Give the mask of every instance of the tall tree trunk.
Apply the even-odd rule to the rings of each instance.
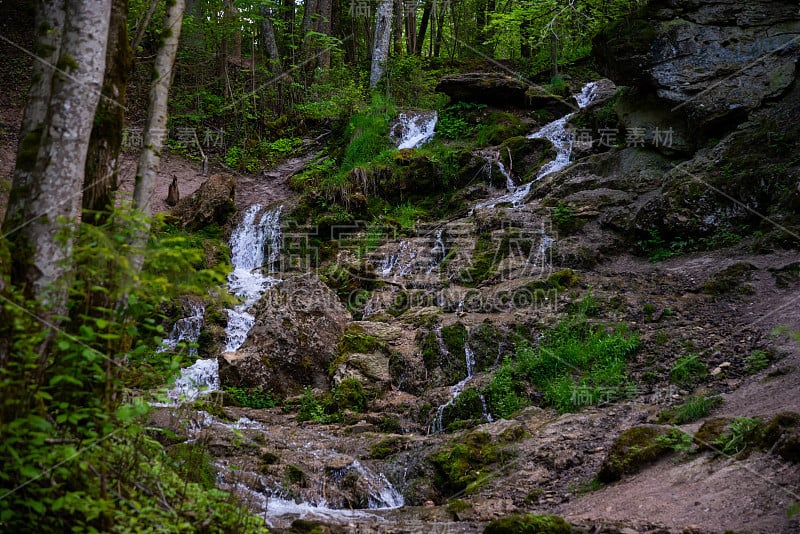
[[[394,0],[382,0],[376,15],[375,34],[371,66],[370,79],[370,88],[375,88],[384,75],[386,62],[388,58],[390,42],[393,5]]]
[[[302,68],[300,69],[303,73],[306,84],[310,83],[313,76],[313,71],[316,64],[314,57],[313,37],[311,33],[314,29],[314,21],[317,15],[318,9],[318,0],[305,0],[304,5],[304,14],[301,27],[302,47],[302,53],[301,58],[302,64]]]
[[[230,32],[225,37],[227,42],[226,49],[228,57],[234,60],[238,64],[241,59],[242,53],[242,45],[241,24],[239,20],[239,10],[234,4],[233,0],[224,0],[224,19],[226,23],[226,31]]]
[[[432,8],[432,4],[433,0],[427,0],[424,7],[422,17],[418,34],[416,41],[416,46],[415,51],[419,54],[421,53],[430,19]]]
[[[88,149],[84,180],[83,209],[95,212],[84,215],[83,220],[97,224],[102,223],[113,204],[113,194],[117,187],[117,182],[124,116],[126,90],[131,64],[131,55],[128,43],[127,22],[128,0],[112,0],[111,14],[103,86],[103,96],[98,103]]]
[[[26,111],[25,128],[38,124],[26,137],[39,130],[38,140],[30,139],[21,143],[19,158],[30,170],[30,174],[13,179],[12,188],[16,206],[9,210],[3,230],[9,237],[12,260],[12,283],[23,289],[25,296],[41,302],[46,320],[64,315],[71,265],[73,232],[80,214],[82,184],[90,135],[101,88],[105,62],[111,0],[67,0],[64,5],[64,24],[56,70],[49,78],[50,90],[47,102],[45,120],[40,123],[43,92],[41,80],[33,79],[32,90],[38,94]],[[56,6],[55,2],[42,2],[37,7],[48,9]],[[53,41],[45,40],[51,47]]]
[[[446,14],[445,5],[435,9],[436,26],[437,30],[435,39],[434,46],[433,56],[438,58],[440,55],[441,48],[443,40],[443,33],[445,14]],[[435,7],[437,2],[434,2]]]
[[[416,9],[412,7],[408,7],[405,11],[404,17],[406,41],[406,54],[413,55],[417,53],[416,14]]]
[[[261,23],[261,36],[264,47],[268,57],[270,70],[274,75],[279,76],[284,71],[281,63],[281,55],[278,46],[275,31],[271,19],[272,15],[270,11],[266,6],[261,6],[261,13],[262,18]]]
[[[296,64],[295,43],[295,21],[296,11],[295,0],[282,0],[283,20],[283,27],[281,43],[281,48],[286,55],[285,60],[289,66]]]
[[[559,75],[558,62],[558,48],[559,40],[554,27],[551,30],[550,48],[551,72],[553,79]]]
[[[318,0],[318,18],[315,22],[315,29],[318,33],[331,37],[332,1],[333,0]],[[324,42],[322,46],[315,47],[315,53],[317,57],[316,66],[326,71],[330,69],[331,59],[330,46],[328,42]]]
[[[26,105],[22,121],[18,151],[13,179],[13,185],[9,198],[3,229],[5,233],[22,224],[30,217],[28,204],[31,200],[31,187],[32,175],[47,116],[51,93],[54,68],[59,57],[64,26],[65,9],[64,0],[39,0],[36,5],[35,27],[37,28],[36,43],[37,58],[32,67],[31,86],[28,92]]]
[[[168,4],[164,23],[165,35],[162,45],[157,54],[154,67],[156,77],[151,88],[149,98],[150,100],[146,128],[143,138],[144,146],[138,161],[134,192],[134,207],[147,216],[151,215],[156,176],[160,164],[161,152],[165,141],[167,120],[167,102],[181,29],[184,6],[184,0],[171,0]],[[140,258],[138,267],[142,266]]]
[[[393,32],[393,52],[395,56],[402,56],[403,48],[402,44],[403,30],[403,20],[404,4],[403,0],[394,0],[394,4],[393,8],[394,12],[392,34]]]

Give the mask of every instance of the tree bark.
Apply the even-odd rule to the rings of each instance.
[[[269,65],[271,72],[278,77],[284,71],[281,62],[281,56],[276,37],[274,26],[272,23],[270,9],[262,5],[261,10],[262,21],[261,19],[261,35],[265,50],[269,59]]]
[[[156,78],[150,90],[150,98],[146,129],[143,136],[144,146],[138,161],[134,192],[134,207],[147,216],[151,216],[155,185],[155,180],[158,170],[166,134],[167,116],[167,102],[181,29],[184,6],[184,0],[172,0],[168,5],[164,25],[165,33],[162,45],[157,54],[154,65]]]
[[[315,30],[319,33],[329,37],[331,36],[332,0],[318,0],[318,18],[315,22]],[[317,67],[321,68],[327,71],[330,69],[331,59],[330,47],[329,43],[324,43],[323,47],[315,47],[315,53],[317,56]]]
[[[84,214],[83,221],[101,225],[113,206],[113,194],[117,187],[119,163],[119,155],[121,147],[127,84],[131,66],[131,52],[128,44],[127,23],[128,0],[112,0],[111,14],[103,86],[103,96],[98,103],[88,149],[84,181],[83,208],[94,213]]]
[[[403,40],[403,20],[404,4],[403,0],[394,0],[394,4],[393,8],[394,12],[392,33],[393,37],[393,52],[395,56],[402,56],[403,48],[402,44]]]
[[[432,7],[433,0],[427,0],[424,7],[418,35],[416,39],[416,46],[415,51],[419,54],[421,53],[430,19]]]
[[[406,41],[406,54],[413,55],[417,53],[417,49],[416,18],[416,9],[408,8],[405,12],[404,17]]]
[[[383,0],[378,9],[376,17],[375,32],[370,77],[370,88],[375,88],[383,77],[385,70],[385,65],[388,58],[390,42],[393,5],[393,0]]]
[[[88,145],[104,72],[111,0],[67,0],[64,6],[64,26],[56,69],[49,80],[51,86],[45,119],[41,124],[38,142],[28,144],[19,154],[24,164],[30,164],[32,153],[36,153],[31,173],[26,177],[15,178],[11,189],[26,209],[9,209],[12,223],[21,225],[14,228],[4,225],[3,231],[10,234],[9,238],[12,257],[12,283],[23,289],[25,295],[40,302],[47,320],[64,314],[71,268],[72,238],[80,213],[82,184]],[[26,115],[26,127],[30,128],[41,116],[41,106],[44,93],[40,91]],[[42,88],[42,80],[33,79],[32,90]],[[53,7],[53,2],[41,2],[39,9]]]
[[[10,231],[26,221],[30,216],[28,204],[31,200],[31,187],[32,175],[44,129],[50,100],[52,80],[54,69],[59,56],[64,25],[65,9],[64,0],[39,0],[36,5],[35,27],[37,28],[36,43],[37,58],[32,67],[31,86],[28,92],[20,133],[20,140],[13,178],[13,185],[9,198],[3,229],[3,233]]]

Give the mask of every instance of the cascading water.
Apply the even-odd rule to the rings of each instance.
[[[188,316],[177,320],[172,327],[168,337],[163,340],[162,346],[157,349],[159,353],[168,350],[174,350],[179,343],[184,342],[188,342],[188,354],[191,356],[197,356],[197,349],[195,345],[199,337],[202,325],[205,309],[202,305],[192,305],[191,309],[192,313]]]
[[[541,167],[535,178],[531,182],[515,188],[512,192],[497,198],[478,203],[473,209],[493,208],[499,204],[504,203],[510,204],[514,207],[519,207],[527,196],[533,183],[538,180],[548,175],[559,171],[568,166],[571,162],[572,151],[574,140],[573,134],[566,129],[566,124],[578,112],[576,111],[548,124],[527,136],[530,139],[547,139],[552,142],[556,152],[556,158]],[[573,96],[581,110],[593,102],[598,96],[597,86],[596,82],[590,82],[582,88],[581,92]]]
[[[391,132],[397,138],[399,138],[398,149],[405,149],[418,148],[433,138],[438,117],[436,111],[430,112],[417,112],[401,113],[398,118]]]
[[[236,350],[243,344],[256,319],[247,311],[264,293],[267,289],[278,283],[279,279],[266,275],[261,271],[264,266],[269,272],[275,268],[280,254],[281,233],[279,224],[281,207],[265,212],[263,206],[256,204],[247,209],[241,222],[234,231],[230,241],[232,262],[234,269],[228,276],[228,288],[231,293],[241,298],[241,303],[234,308],[227,310],[229,317],[226,333],[226,351]],[[198,360],[191,366],[181,370],[181,375],[176,379],[174,387],[166,393],[171,402],[192,401],[202,394],[219,389],[218,360],[214,358]],[[199,325],[196,332],[199,336]]]
[[[450,391],[451,397],[446,403],[441,405],[437,408],[437,412],[429,430],[429,434],[438,434],[444,432],[443,421],[444,410],[453,405],[453,404],[464,390],[467,384],[472,380],[475,366],[475,357],[474,352],[469,344],[469,331],[468,329],[464,346],[466,370],[466,377],[454,385],[450,386]],[[445,355],[449,354],[443,340],[440,327],[435,330],[439,347],[441,352]],[[483,408],[483,414],[486,419],[491,422],[492,420],[491,416],[486,409],[485,402],[482,398]]]
[[[446,256],[447,251],[444,239],[444,228],[440,228],[436,231],[434,244],[431,250],[431,258],[429,267],[426,274],[430,274],[439,267]]]

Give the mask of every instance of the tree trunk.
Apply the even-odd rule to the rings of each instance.
[[[24,166],[34,162],[29,175],[14,179],[12,190],[18,202],[15,208],[10,210],[3,231],[8,234],[12,256],[12,283],[23,289],[25,295],[40,302],[45,310],[44,318],[49,320],[65,312],[69,277],[71,272],[72,238],[80,213],[82,184],[90,135],[102,84],[109,24],[111,0],[67,0],[65,4],[64,28],[56,65],[59,70],[49,77],[50,90],[45,120],[41,123],[40,135],[36,141],[30,138],[22,143],[19,158]],[[40,120],[42,99],[41,80],[34,79],[31,91],[39,91],[26,114],[25,126],[29,128]],[[38,8],[51,9],[56,5],[52,2],[42,2]],[[20,200],[24,209],[18,210]]]
[[[394,4],[393,8],[394,12],[392,33],[393,33],[393,54],[398,57],[402,56],[403,48],[402,44],[403,30],[403,20],[404,4],[403,0],[394,0]]]
[[[33,62],[31,81],[19,136],[20,140],[13,179],[13,186],[9,197],[3,230],[3,234],[24,223],[30,216],[28,203],[32,200],[30,193],[32,174],[45,125],[50,99],[52,77],[60,52],[65,13],[64,0],[38,0],[36,7],[35,27],[41,30],[37,32],[35,49],[38,53],[38,59]]]
[[[435,39],[434,46],[433,56],[438,58],[440,55],[441,48],[443,40],[443,31],[445,15],[446,12],[443,5],[440,9],[435,9],[436,25],[437,30]],[[434,5],[436,6],[436,2]]]
[[[375,88],[383,77],[385,70],[385,65],[388,58],[391,33],[393,2],[395,0],[383,0],[378,9],[376,17],[375,31],[370,78],[370,88]]]
[[[404,16],[406,41],[406,51],[408,55],[413,55],[417,53],[416,15],[416,9],[409,7],[405,12]]]
[[[274,28],[272,23],[270,9],[262,5],[261,10],[262,21],[261,19],[261,36],[265,50],[269,59],[269,65],[271,72],[278,77],[284,71],[281,62],[281,55],[278,46]]]
[[[296,8],[294,0],[282,0],[283,20],[283,30],[281,40],[281,48],[286,54],[286,61],[288,65],[294,65],[296,62],[294,34],[295,28],[295,24]]]
[[[551,30],[550,51],[550,56],[552,71],[552,77],[554,78],[559,75],[558,62],[558,37],[555,31],[555,27]]]
[[[422,17],[418,34],[416,41],[416,46],[415,51],[419,54],[421,53],[425,38],[430,18],[432,7],[432,0],[427,0],[424,7]]]
[[[185,0],[171,0],[167,9],[164,26],[166,34],[155,60],[155,79],[150,91],[150,98],[146,129],[143,136],[144,146],[138,161],[134,192],[134,207],[147,216],[151,215],[156,176],[160,164],[161,152],[165,141],[167,120],[167,103],[181,28]]]
[[[314,25],[317,32],[329,37],[331,36],[332,0],[318,0],[318,13],[319,17]],[[331,60],[330,45],[327,41],[321,46],[314,47],[317,58],[316,66],[326,71],[330,69]]]
[[[103,96],[98,103],[88,149],[84,182],[83,209],[92,211],[92,214],[84,214],[83,220],[95,224],[102,224],[113,205],[113,194],[117,187],[117,182],[124,116],[126,90],[131,64],[131,55],[128,43],[127,22],[128,0],[112,0],[111,14],[103,86]]]

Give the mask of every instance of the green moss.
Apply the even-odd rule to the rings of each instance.
[[[491,277],[495,272],[497,264],[502,259],[501,255],[502,247],[499,252],[494,244],[491,235],[487,231],[478,235],[472,253],[470,265],[471,266],[461,272],[461,282],[468,287],[474,287]]]
[[[35,165],[37,158],[44,126],[40,124],[23,137],[20,143],[16,164],[19,169],[26,172],[31,172]]]
[[[484,120],[477,136],[477,143],[480,145],[497,145],[510,138],[523,135],[527,132],[528,128],[519,118],[509,113],[503,112],[493,112]]]
[[[701,361],[698,355],[694,354],[689,355],[679,358],[670,370],[670,377],[672,382],[679,385],[687,387],[697,383],[708,374],[707,366]]]
[[[442,412],[442,425],[446,430],[451,431],[459,429],[472,427],[485,421],[483,414],[483,405],[478,391],[473,388],[469,388],[461,393],[452,404],[448,405]]]
[[[517,515],[515,514],[494,520],[487,525],[482,532],[485,534],[569,534],[573,531],[571,525],[562,518],[554,515],[543,515],[533,514]]]
[[[445,445],[429,459],[434,468],[434,484],[446,497],[464,491],[472,491],[486,481],[491,474],[492,465],[503,460],[505,453],[496,444],[492,443],[489,435],[483,432],[473,432],[457,440]]]
[[[399,437],[390,437],[370,446],[370,454],[373,459],[384,459],[400,451],[406,445],[406,439]]]
[[[285,476],[287,481],[291,484],[297,484],[302,486],[300,487],[304,487],[306,482],[306,477],[304,471],[299,467],[293,464],[291,464],[286,466],[285,471]]]
[[[62,54],[59,58],[56,65],[56,69],[66,72],[77,71],[79,67],[75,59],[70,56],[66,54]]]
[[[723,434],[733,419],[727,418],[713,418],[704,422],[694,435],[694,441],[699,450],[709,450],[713,448],[712,444],[718,440]]]
[[[260,459],[262,466],[268,466],[273,465],[279,463],[280,457],[272,452],[266,451],[261,454]]]
[[[713,276],[703,284],[703,291],[707,294],[716,296],[736,292],[746,294],[752,293],[752,287],[742,284],[751,277],[754,266],[745,262],[739,262],[724,269]]]
[[[459,499],[450,499],[447,504],[447,511],[452,514],[457,518],[459,513],[469,510],[473,508],[471,504],[463,500]]]
[[[640,426],[628,429],[622,433],[613,445],[598,474],[598,480],[603,483],[609,483],[621,479],[624,474],[631,474],[639,471],[642,466],[653,462],[671,452],[671,448],[657,440],[658,436],[666,435],[669,431],[668,427],[648,426]]]
[[[350,410],[356,412],[362,412],[366,409],[367,399],[362,384],[356,378],[346,378],[339,383],[334,390],[333,395],[338,410]]]

